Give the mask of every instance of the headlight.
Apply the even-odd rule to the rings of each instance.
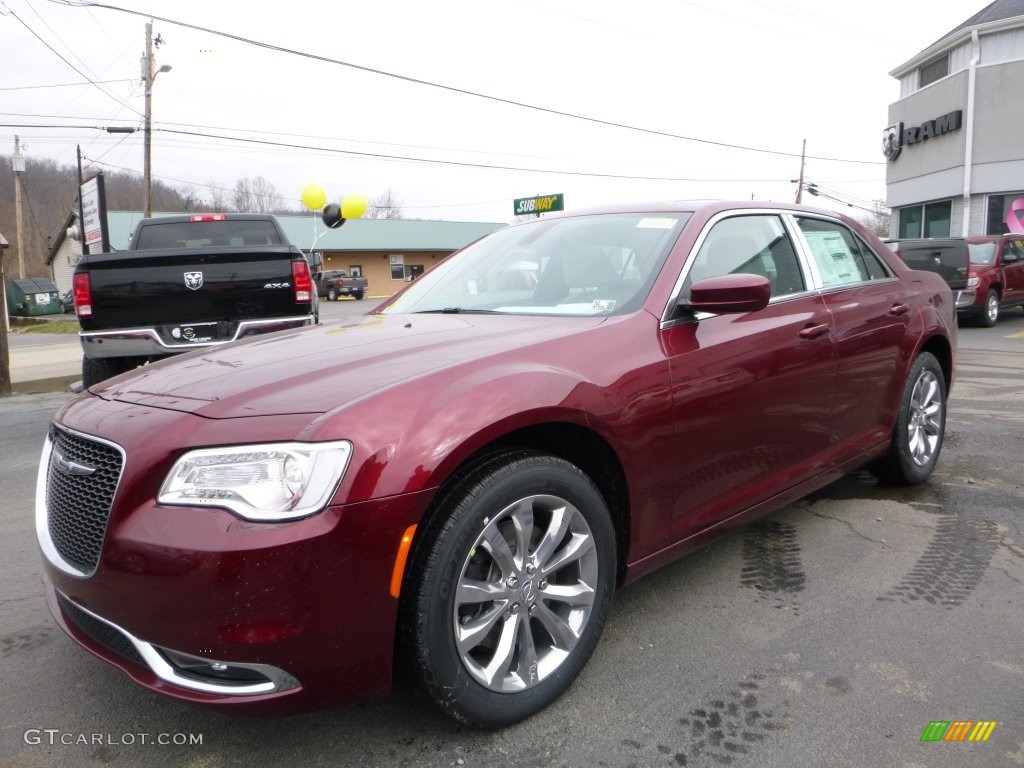
[[[352,449],[352,444],[344,440],[326,443],[284,443],[238,446],[190,451],[175,463],[160,489],[158,500],[162,504],[189,506],[212,506],[225,508],[248,520],[276,522],[299,518],[319,512],[329,501],[344,474]]]
[[[975,287],[980,283],[980,278],[976,276],[973,276],[968,278],[967,285],[969,287]]]

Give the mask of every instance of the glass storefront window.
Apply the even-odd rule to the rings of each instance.
[[[924,206],[924,237],[950,237],[951,212],[952,208],[951,200],[938,203],[933,203]]]
[[[948,237],[950,233],[952,202],[948,200],[922,205],[906,207],[899,210],[899,238],[942,237]]]
[[[1007,213],[1013,201],[1024,197],[1024,191],[1020,191],[988,196],[988,204],[986,230],[986,234],[991,235],[1003,234],[1009,232],[1006,222]]]
[[[921,232],[922,206],[905,207],[899,210],[899,228],[898,237],[902,239],[905,238],[916,238],[921,236]]]

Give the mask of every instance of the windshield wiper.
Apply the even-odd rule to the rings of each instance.
[[[503,314],[497,310],[454,307],[447,307],[445,308],[417,311],[412,314],[440,313],[441,314],[458,314],[462,313],[471,314]]]

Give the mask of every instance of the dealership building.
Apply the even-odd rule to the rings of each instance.
[[[892,209],[891,237],[939,237],[1006,233],[1008,213],[1014,201],[1024,198],[1024,0],[996,0],[890,73],[900,84],[900,99],[889,106],[889,126],[883,134],[883,150],[887,158],[887,206]]]

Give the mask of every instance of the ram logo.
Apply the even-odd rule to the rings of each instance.
[[[184,272],[184,278],[186,287],[192,290],[198,290],[203,284],[203,272]]]

